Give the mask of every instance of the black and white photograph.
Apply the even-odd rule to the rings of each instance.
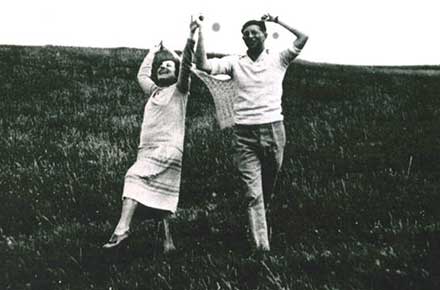
[[[386,0],[354,1],[344,0],[244,1],[48,0],[4,0],[0,8],[0,289],[11,290],[163,290],[440,290],[440,66],[439,5],[435,0]]]

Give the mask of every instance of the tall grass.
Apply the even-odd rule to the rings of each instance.
[[[440,143],[438,127],[440,119],[440,71],[438,67],[357,67],[297,62],[289,68],[284,84],[283,106],[288,137],[283,168],[275,194],[267,198],[272,246],[270,255],[260,257],[249,254],[245,213],[235,183],[237,177],[231,162],[231,132],[219,130],[214,118],[214,107],[206,88],[197,79],[193,79],[188,110],[180,209],[172,223],[178,252],[168,257],[162,256],[157,226],[154,221],[145,221],[141,211],[127,249],[109,254],[99,248],[108,237],[119,215],[124,173],[135,160],[145,99],[136,82],[137,69],[146,51],[131,49],[96,49],[2,46],[0,50],[0,187],[3,193],[0,208],[0,288],[5,289],[436,289],[440,286],[440,216],[439,212]]]

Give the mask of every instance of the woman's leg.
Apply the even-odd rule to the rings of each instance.
[[[163,218],[164,234],[164,240],[163,245],[164,249],[164,253],[167,253],[172,251],[176,249],[172,238],[169,222],[169,220],[171,216],[170,215],[168,216]]]
[[[119,235],[126,233],[130,228],[130,226],[133,216],[138,204],[138,202],[130,198],[124,198],[123,201],[120,219],[114,231],[114,234]]]
[[[104,248],[109,249],[117,246],[127,239],[129,235],[130,224],[137,206],[138,202],[132,199],[128,198],[124,198],[123,201],[120,219],[115,229],[108,242],[102,246]]]

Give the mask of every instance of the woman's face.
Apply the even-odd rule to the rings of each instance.
[[[167,60],[163,61],[157,70],[157,78],[159,81],[162,80],[167,80],[172,78],[176,78],[176,71],[175,62],[171,60]]]

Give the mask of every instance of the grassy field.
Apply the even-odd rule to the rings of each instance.
[[[145,99],[136,81],[137,70],[146,51],[131,49],[110,49],[0,46],[0,261],[0,289],[264,289],[417,290],[440,289],[440,67],[361,67],[297,62],[289,68],[285,81],[283,103],[287,136],[285,161],[275,196],[269,200],[272,252],[264,257],[249,256],[245,212],[240,206],[240,196],[233,185],[236,178],[231,162],[230,130],[220,131],[213,117],[214,107],[206,89],[197,79],[193,80],[188,112],[180,209],[172,223],[178,252],[163,257],[156,223],[139,210],[128,247],[110,254],[100,248],[108,238],[119,216],[124,173],[135,160]]]

